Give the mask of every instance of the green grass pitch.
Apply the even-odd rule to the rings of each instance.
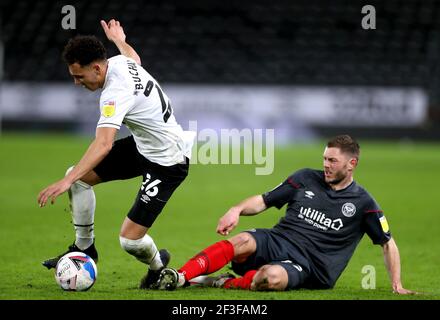
[[[90,291],[81,293],[63,292],[55,283],[53,272],[41,267],[41,261],[65,249],[75,239],[66,195],[62,195],[54,205],[39,209],[36,200],[37,194],[43,187],[61,178],[68,167],[76,162],[87,148],[90,138],[68,136],[4,134],[0,137],[0,274],[0,299],[126,299],[145,300],[266,299],[295,300],[308,299],[440,299],[440,216],[439,212],[440,144],[426,143],[381,143],[360,140],[362,151],[360,164],[354,178],[368,190],[382,206],[400,250],[403,286],[424,293],[416,296],[399,296],[392,294],[380,246],[373,246],[366,235],[333,290],[303,290],[284,292],[254,292],[234,290],[191,288],[171,292],[143,291],[136,288],[145,271],[146,267],[124,252],[119,245],[119,227],[134,199],[140,184],[140,179],[113,182],[96,186],[97,207],[95,219],[96,243],[100,256],[98,281]],[[167,247],[172,254],[171,266],[178,267],[194,254],[222,237],[215,233],[216,223],[229,207],[248,196],[262,193],[274,187],[293,171],[303,167],[322,168],[323,143],[277,148],[275,154],[275,168],[273,174],[265,176],[255,176],[255,165],[192,165],[187,179],[174,195],[149,232],[159,247]],[[255,217],[242,217],[239,225],[233,234],[251,227],[272,227],[286,211],[271,209]],[[376,289],[362,290],[362,268],[366,265],[373,265],[376,271]]]

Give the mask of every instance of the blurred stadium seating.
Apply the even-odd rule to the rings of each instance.
[[[65,1],[26,1],[2,0],[2,36],[5,47],[5,60],[4,81],[58,81],[71,80],[59,55],[68,38],[76,34],[95,34],[104,39],[98,19],[118,18],[124,26],[129,41],[140,53],[143,63],[158,80],[174,83],[326,85],[397,86],[410,86],[424,88],[428,93],[430,107],[440,105],[439,87],[440,83],[439,61],[440,57],[440,1],[424,0],[353,1],[347,0],[318,1],[314,0],[286,1],[136,1],[68,1],[76,8],[77,29],[60,32],[60,13]],[[373,31],[362,30],[360,23],[362,16],[359,8],[366,4],[373,4],[377,11],[377,29]],[[117,52],[109,46],[110,56]]]
[[[68,37],[76,33],[96,34],[104,39],[98,18],[118,17],[124,25],[129,39],[139,51],[153,73],[171,82],[252,83],[397,85],[429,86],[433,76],[437,76],[432,67],[437,65],[440,35],[440,2],[431,0],[406,1],[400,0],[377,1],[376,8],[378,15],[377,30],[370,32],[361,29],[359,6],[354,6],[351,0],[270,2],[266,1],[178,1],[168,3],[163,1],[70,1],[77,11],[77,30],[61,33],[59,24],[61,8],[66,2],[42,0],[34,2],[3,0],[3,36],[6,48],[5,80],[30,80],[34,81],[67,80],[68,75],[60,58],[60,52]]]

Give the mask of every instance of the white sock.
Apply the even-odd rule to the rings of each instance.
[[[149,264],[151,270],[158,270],[163,267],[159,252],[152,238],[146,233],[145,236],[139,239],[135,240],[128,239],[120,236],[120,243],[122,248],[129,253],[145,264]]]
[[[75,244],[79,249],[84,250],[94,243],[94,216],[96,204],[95,194],[92,187],[79,180],[71,186],[68,192],[70,201],[72,218],[75,230],[76,236]],[[67,173],[74,167],[68,169]]]

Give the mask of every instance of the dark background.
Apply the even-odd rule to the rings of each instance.
[[[207,84],[343,85],[423,88],[429,95],[429,117],[425,123],[415,128],[353,128],[360,135],[372,135],[380,137],[402,137],[433,139],[440,139],[440,69],[440,1],[420,0],[356,1],[351,0],[309,1],[140,1],[23,1],[1,0],[1,35],[4,45],[4,64],[3,81],[49,82],[54,81],[71,81],[60,55],[67,40],[76,34],[95,34],[107,44],[110,56],[117,53],[116,48],[109,45],[99,23],[100,19],[118,18],[124,27],[128,42],[138,51],[146,68],[160,81],[168,83]],[[62,30],[61,25],[61,8],[68,3],[76,8],[76,30]],[[375,6],[377,19],[375,30],[364,30],[361,26],[362,15],[361,8],[367,4]],[[339,128],[315,128],[326,136]]]

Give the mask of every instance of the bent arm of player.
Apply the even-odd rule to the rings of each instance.
[[[103,29],[108,39],[114,43],[117,47],[122,55],[131,58],[136,61],[137,64],[141,65],[141,60],[139,56],[135,50],[128,44],[125,42],[126,36],[122,27],[119,21],[111,19],[108,24],[102,20],[100,22]]]
[[[61,180],[49,186],[39,193],[38,200],[39,206],[41,207],[45,206],[50,197],[52,205],[55,201],[56,197],[68,190],[71,186],[74,183],[87,173],[94,169],[105,157],[110,151],[112,147],[117,131],[115,128],[101,127],[103,128],[97,128],[96,133],[96,137],[77,165],[75,165],[74,169]]]
[[[417,293],[403,288],[400,277],[401,273],[400,255],[399,254],[398,248],[393,238],[392,237],[389,241],[382,245],[384,257],[385,264],[392,284],[392,288],[394,293],[403,294],[415,294]]]
[[[224,235],[228,235],[238,224],[240,215],[248,216],[255,215],[263,211],[267,208],[262,196],[261,195],[257,195],[246,199],[229,209],[220,219],[217,228],[217,233]]]
[[[228,235],[238,224],[240,215],[248,216],[255,215],[262,212],[268,208],[274,206],[279,209],[287,203],[297,191],[297,185],[293,183],[291,177],[282,182],[278,186],[262,195],[256,195],[246,199],[228,210],[228,211],[219,221],[217,228],[217,233],[224,235]]]

